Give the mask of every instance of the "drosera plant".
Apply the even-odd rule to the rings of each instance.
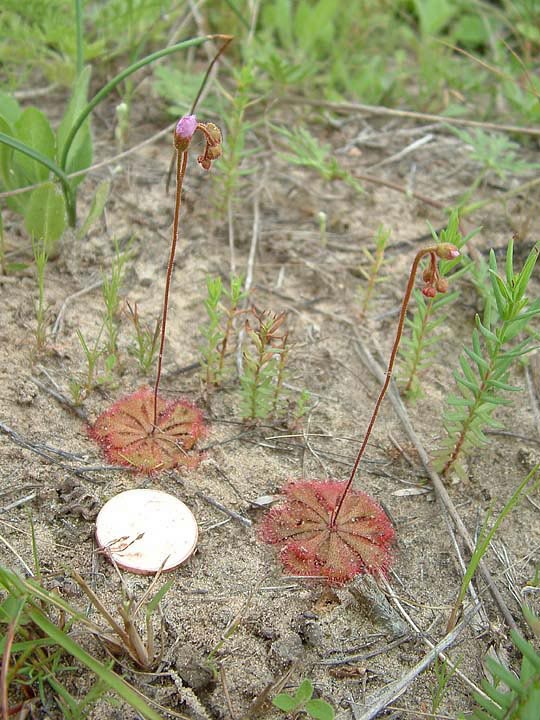
[[[455,391],[449,395],[443,417],[446,434],[435,460],[435,467],[446,476],[454,472],[461,476],[465,475],[463,460],[475,449],[487,443],[485,428],[501,426],[493,414],[497,407],[507,405],[511,402],[504,395],[508,392],[517,392],[519,388],[509,383],[510,370],[519,358],[523,357],[534,348],[535,337],[526,329],[534,320],[540,318],[540,298],[530,302],[527,297],[528,285],[540,252],[540,243],[536,244],[529,254],[521,270],[515,273],[513,257],[513,241],[511,238],[507,248],[504,277],[499,274],[494,251],[490,251],[489,270],[494,304],[488,302],[485,307],[482,321],[477,314],[470,347],[465,347],[459,358],[459,368],[454,371]]]
[[[348,479],[344,482],[332,479],[305,479],[289,482],[283,490],[283,502],[269,511],[260,527],[260,536],[263,541],[277,546],[281,562],[287,570],[295,575],[321,578],[330,584],[338,585],[348,582],[360,573],[384,574],[391,564],[391,548],[395,533],[389,518],[377,502],[363,492],[351,488],[372,432],[383,400],[389,386],[404,326],[407,308],[413,291],[416,275],[423,257],[429,258],[430,273],[423,273],[424,285],[422,292],[428,297],[448,289],[439,274],[438,261],[456,259],[460,253],[454,244],[442,243],[419,250],[414,259],[403,298],[396,331],[384,382],[376,402],[362,442]]]
[[[121,399],[99,416],[88,432],[101,445],[112,462],[122,464],[143,473],[151,473],[173,468],[179,465],[194,467],[198,462],[198,455],[188,453],[205,433],[201,410],[185,399],[166,401],[159,396],[159,392],[165,344],[170,291],[177,245],[183,183],[187,167],[190,144],[196,132],[201,132],[205,139],[205,149],[196,161],[206,170],[210,170],[212,162],[221,156],[221,130],[212,123],[202,123],[192,114],[180,118],[173,132],[173,141],[176,154],[176,185],[175,204],[171,243],[166,274],[161,318],[160,339],[154,388],[143,387],[127,397]]]
[[[318,698],[313,698],[314,688],[312,681],[304,678],[293,695],[282,692],[276,695],[272,700],[272,705],[288,715],[294,717],[305,714],[313,720],[334,720],[335,713],[333,707],[325,700]]]

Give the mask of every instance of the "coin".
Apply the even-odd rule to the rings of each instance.
[[[103,507],[96,518],[96,539],[99,547],[120,567],[128,571],[141,574],[153,574],[160,570],[165,571],[173,570],[190,557],[194,550],[198,539],[198,528],[195,518],[187,506],[174,496],[161,491],[150,489],[136,489],[123,492],[113,497]]]

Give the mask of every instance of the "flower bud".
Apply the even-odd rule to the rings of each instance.
[[[458,249],[455,245],[448,243],[442,243],[437,246],[435,251],[439,258],[446,260],[451,260],[456,258],[460,256],[460,253]]]
[[[425,297],[429,298],[433,298],[437,295],[437,291],[433,286],[429,285],[422,289],[422,293]]]
[[[436,283],[436,290],[441,293],[446,293],[449,287],[448,282],[445,278],[439,278]]]
[[[212,122],[207,122],[209,123],[205,123],[205,127],[208,141],[211,145],[220,145],[222,142],[222,134],[220,129]]]
[[[184,152],[186,151],[197,128],[197,119],[195,115],[186,115],[179,120],[174,131],[174,142],[176,149],[180,152]]]
[[[431,267],[432,266],[428,267],[424,270],[422,275],[424,282],[428,283],[432,282],[433,278],[433,271]]]

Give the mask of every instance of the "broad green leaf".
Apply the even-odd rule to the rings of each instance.
[[[26,229],[32,237],[43,241],[48,254],[51,254],[56,243],[61,237],[66,225],[66,214],[64,197],[54,183],[48,182],[32,192],[25,218]]]
[[[315,720],[334,720],[334,711],[331,705],[327,702],[321,699],[315,699],[307,701],[305,708],[306,712]]]
[[[293,712],[298,706],[297,701],[292,697],[284,693],[280,693],[272,699],[272,704],[279,709],[287,713]]]
[[[0,117],[3,117],[9,125],[13,126],[22,112],[20,106],[16,100],[9,93],[0,92]]]
[[[303,705],[312,697],[313,693],[313,683],[308,679],[304,679],[296,691],[294,697],[298,705]]]
[[[55,156],[55,137],[48,120],[44,114],[36,108],[30,107],[23,111],[14,126],[15,137],[23,143],[32,149],[36,150],[49,159],[54,160]],[[24,175],[26,180],[25,184],[32,184],[46,180],[49,176],[50,170],[44,165],[17,151],[14,156],[14,160]]]
[[[419,18],[420,29],[422,36],[431,35],[437,35],[445,26],[458,10],[457,5],[446,0],[415,0],[414,5]]]

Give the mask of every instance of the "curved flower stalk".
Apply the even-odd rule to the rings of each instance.
[[[188,455],[198,439],[205,434],[201,411],[186,400],[178,400],[168,403],[159,397],[159,392],[165,343],[170,291],[177,244],[183,182],[186,173],[189,149],[194,134],[199,131],[204,135],[206,143],[203,154],[198,157],[198,162],[205,170],[209,170],[213,161],[221,156],[221,130],[212,123],[199,123],[195,115],[191,114],[180,118],[173,133],[173,140],[176,153],[176,189],[173,228],[164,292],[159,351],[154,389],[142,388],[118,402],[99,416],[95,423],[90,429],[90,434],[104,449],[111,460],[131,467],[141,472],[150,473],[183,465],[192,467],[198,463],[198,455]]]
[[[366,494],[352,489],[352,484],[365,451],[382,403],[390,382],[403,329],[407,308],[414,286],[415,278],[422,258],[429,256],[429,265],[423,273],[424,286],[422,292],[427,298],[446,292],[449,284],[439,274],[438,259],[450,260],[459,257],[459,250],[451,243],[441,243],[419,251],[414,259],[403,299],[395,338],[391,352],[384,383],[377,400],[359,451],[347,481],[331,480],[301,480],[289,483],[283,490],[283,503],[269,511],[260,528],[260,539],[278,547],[280,559],[287,570],[298,575],[323,578],[330,584],[343,584],[361,573],[384,574],[391,564],[391,546],[395,534],[390,521],[380,506]]]

